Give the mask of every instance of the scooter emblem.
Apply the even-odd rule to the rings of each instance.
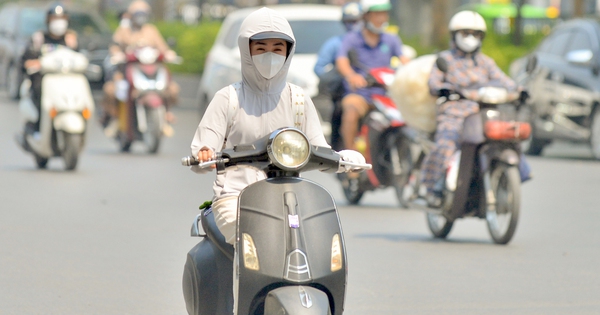
[[[299,220],[298,215],[288,215],[288,219],[290,228],[299,228]]]
[[[310,308],[312,305],[312,299],[307,291],[301,286],[298,287],[299,291],[299,294],[302,305],[306,308]]]

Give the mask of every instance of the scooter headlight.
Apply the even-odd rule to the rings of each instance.
[[[288,129],[278,130],[272,134],[268,147],[269,156],[274,164],[285,170],[296,170],[304,166],[309,160],[311,150],[309,142],[305,135],[296,129],[290,128]]]

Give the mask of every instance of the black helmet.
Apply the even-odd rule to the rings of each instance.
[[[46,24],[48,24],[50,17],[54,16],[55,17],[63,17],[68,19],[68,13],[65,6],[63,4],[59,3],[55,3],[51,4],[46,12]]]

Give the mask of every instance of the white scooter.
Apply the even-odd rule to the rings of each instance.
[[[88,71],[98,71],[102,70],[89,67],[89,61],[84,55],[60,45],[56,50],[45,54],[40,58],[41,68],[27,72],[31,74],[39,71],[44,75],[42,80],[41,113],[36,108],[30,96],[31,81],[26,79],[20,89],[21,97],[19,108],[24,124],[36,122],[41,114],[39,132],[25,132],[24,138],[20,142],[24,149],[33,154],[38,168],[46,168],[49,158],[56,157],[63,157],[66,171],[76,169],[79,154],[83,148],[87,123],[94,111],[94,102],[88,81],[84,73]]]

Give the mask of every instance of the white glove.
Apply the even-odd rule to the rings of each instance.
[[[366,160],[362,154],[356,151],[352,150],[342,150],[338,152],[337,152],[340,156],[340,160],[357,164],[366,164]],[[350,166],[344,166],[340,165],[338,169],[337,173],[347,172],[356,170],[360,170],[360,168],[354,168]]]

